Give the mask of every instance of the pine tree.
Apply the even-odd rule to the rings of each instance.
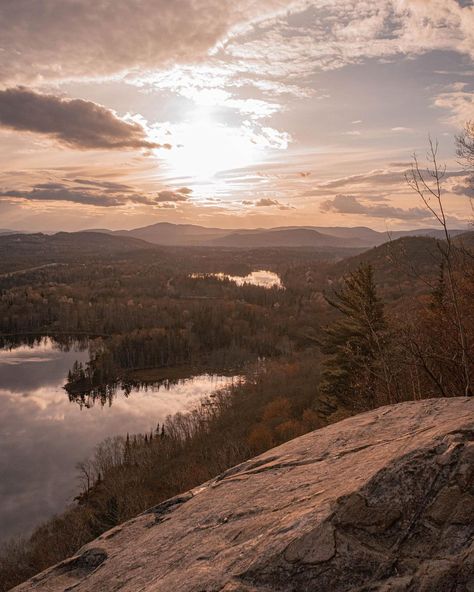
[[[321,348],[328,357],[323,368],[321,392],[357,407],[373,406],[381,398],[380,386],[382,382],[385,391],[384,398],[392,399],[392,388],[386,356],[387,332],[383,304],[377,294],[372,267],[368,265],[361,265],[357,270],[344,279],[343,288],[334,291],[334,297],[326,297],[327,302],[342,313],[342,317],[325,330]]]

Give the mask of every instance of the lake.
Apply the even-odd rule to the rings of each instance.
[[[162,385],[156,383],[134,388],[127,397],[119,387],[111,405],[81,405],[70,401],[63,387],[68,371],[76,360],[84,362],[88,360],[88,351],[75,346],[69,351],[62,351],[48,339],[44,339],[38,346],[23,346],[10,350],[0,349],[0,542],[13,535],[28,534],[32,528],[63,509],[79,491],[76,464],[90,456],[95,446],[106,437],[151,431],[170,414],[191,409],[205,395],[232,382],[233,378],[206,374]]]
[[[239,276],[222,273],[200,274],[193,274],[193,277],[202,277],[209,276],[224,280],[225,279],[235,282],[237,285],[241,286],[245,284],[250,284],[270,289],[271,288],[283,288],[283,286],[280,278],[276,273],[266,270],[258,270],[252,272],[246,276]]]

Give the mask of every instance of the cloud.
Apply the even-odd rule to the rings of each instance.
[[[406,174],[409,174],[411,170],[411,163],[403,163],[391,163],[391,166],[398,167],[398,170],[386,169],[377,169],[363,173],[338,178],[318,184],[315,188],[302,195],[307,197],[320,195],[326,192],[334,190],[347,189],[357,186],[359,190],[362,185],[369,190],[373,189],[382,188],[385,190],[396,188],[401,186],[406,187]],[[461,171],[446,171],[444,178],[445,183],[448,179],[466,175]]]
[[[278,201],[273,199],[267,198],[262,198],[253,204],[257,207],[266,207],[277,206],[281,205]]]
[[[409,166],[404,170],[376,169],[365,173],[350,175],[324,182],[319,185],[319,188],[326,189],[338,189],[344,187],[364,184],[377,185],[391,185],[405,182],[405,173],[410,171]]]
[[[162,203],[158,203],[157,206],[158,208],[163,209],[175,209],[177,208],[176,203],[170,202],[164,202]]]
[[[55,80],[109,77],[139,70],[160,68],[173,63],[195,62],[203,58],[219,40],[223,40],[235,26],[288,5],[288,1],[278,0],[206,0],[128,0],[113,1],[79,0],[72,1],[57,0],[5,0],[0,3],[0,34],[2,54],[0,69],[0,80],[7,84],[36,80]]]
[[[190,188],[186,187],[181,187],[181,188],[177,190],[177,194],[178,193],[185,195],[189,195],[194,191]]]
[[[0,5],[0,34],[2,55],[0,77],[4,84],[49,80],[89,79],[118,76],[136,77],[137,72],[161,70],[177,64],[200,63],[211,53],[225,65],[232,61],[237,71],[260,74],[257,84],[264,91],[280,94],[292,90],[299,93],[298,87],[287,80],[275,80],[274,75],[295,77],[318,68],[332,69],[367,58],[385,58],[403,53],[416,54],[435,49],[459,51],[474,56],[474,11],[471,5],[453,0],[372,0],[357,2],[350,0],[259,0],[123,0],[119,2],[88,0],[65,1],[57,0],[4,0]],[[257,61],[262,70],[255,68]]]
[[[389,163],[388,166],[393,167],[399,168],[403,168],[405,170],[410,169],[412,163],[408,161],[395,161]]]
[[[141,194],[131,187],[126,185],[104,182],[85,180],[79,180],[78,184],[70,185],[57,182],[39,183],[28,189],[16,189],[0,191],[0,201],[11,198],[37,202],[50,202],[57,201],[104,207],[122,206],[128,203],[150,205],[154,203],[151,197]]]
[[[446,92],[439,94],[434,100],[434,106],[443,109],[447,110],[451,113],[444,119],[445,122],[458,127],[463,127],[465,123],[473,118],[474,114],[474,93],[472,89],[465,88],[465,85],[462,85],[462,89],[458,87]]]
[[[321,211],[326,212],[334,212],[344,214],[355,214],[378,218],[401,220],[422,220],[430,217],[429,212],[422,208],[414,208],[404,209],[380,203],[374,205],[370,204],[364,204],[356,197],[352,195],[345,195],[341,194],[334,197],[334,198],[323,201],[320,207]]]
[[[456,195],[465,196],[470,199],[474,199],[474,175],[465,175],[467,176],[457,179],[453,179],[451,183],[448,184],[448,190],[452,193]]]
[[[225,47],[225,52],[236,60],[248,72],[259,72],[260,77],[278,77],[290,84],[318,70],[333,70],[369,59],[387,60],[403,54],[413,56],[436,50],[455,51],[474,57],[474,9],[471,4],[461,4],[456,0],[369,0],[362,2],[343,0],[332,2],[328,0],[292,2],[286,15],[280,15],[238,36],[231,37]]]
[[[104,192],[122,192],[127,193],[133,191],[133,188],[125,184],[121,183],[106,181],[99,181],[87,179],[75,178],[72,182],[82,185],[101,188]]]
[[[192,192],[191,188],[183,187],[175,191],[169,190],[163,190],[159,192],[155,201],[158,203],[163,203],[184,202],[188,201],[188,197]]]
[[[0,125],[9,129],[22,132],[30,132],[45,135],[67,146],[83,150],[90,149],[149,149],[161,147],[160,145],[147,140],[144,128],[136,122],[128,122],[121,119],[111,110],[92,102],[79,99],[68,99],[50,95],[39,94],[22,87],[18,87],[0,91]]]
[[[204,107],[215,107],[232,110],[239,113],[243,118],[247,117],[254,121],[265,119],[284,109],[283,104],[261,98],[236,98],[232,95],[235,90],[243,87],[254,86],[260,91],[260,81],[247,77],[243,78],[238,75],[239,68],[236,64],[228,63],[220,63],[211,57],[206,63],[202,64],[185,65],[175,66],[167,70],[148,73],[138,73],[135,78],[128,79],[138,85],[152,88],[161,92],[166,91],[171,91],[194,102],[194,104]],[[281,94],[281,85],[275,83],[263,92],[269,94]],[[293,87],[293,92],[298,92],[297,87]]]
[[[167,208],[174,208],[178,202],[186,202],[193,191],[187,187],[182,187],[176,190],[162,190],[155,195],[142,193],[132,186],[121,183],[91,179],[76,178],[69,182],[52,182],[38,183],[27,189],[13,189],[0,191],[0,200],[13,199],[18,199],[30,201],[41,201],[45,202],[54,201],[60,201],[100,207],[106,207],[123,206],[127,204],[137,204]]]
[[[222,43],[218,44],[204,61],[155,70],[148,73],[138,72],[128,77],[129,81],[160,91],[172,91],[191,100],[196,104],[232,110],[255,123],[287,109],[291,98],[323,99],[328,97],[327,89],[317,89],[311,78],[315,72],[334,70],[372,60],[387,62],[420,55],[435,51],[454,51],[474,57],[474,34],[466,23],[472,22],[474,31],[474,7],[460,6],[457,0],[367,0],[361,3],[350,0],[286,0],[286,11],[233,30]],[[353,128],[340,133],[355,142],[365,137],[360,128],[363,119],[353,119]],[[410,133],[409,128],[398,126],[391,130],[395,133]],[[280,146],[286,149],[287,139]],[[255,97],[249,97],[250,87]]]
[[[252,205],[255,207],[277,207],[278,209],[283,211],[296,209],[288,204],[283,204],[277,200],[269,198],[262,198],[255,202],[246,200],[241,203],[244,205]]]

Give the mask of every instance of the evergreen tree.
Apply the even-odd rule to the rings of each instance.
[[[322,352],[328,355],[323,368],[321,391],[330,396],[351,404],[356,407],[375,404],[381,396],[378,387],[382,383],[388,392],[388,399],[391,399],[391,381],[386,359],[387,333],[383,304],[377,294],[372,267],[368,265],[361,265],[357,270],[344,279],[343,288],[334,291],[334,297],[326,297],[327,302],[342,313],[342,317],[325,330],[321,346]]]

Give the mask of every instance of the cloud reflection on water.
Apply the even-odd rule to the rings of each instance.
[[[64,508],[73,498],[78,489],[75,465],[90,455],[96,445],[106,437],[151,430],[169,414],[189,409],[203,396],[228,383],[230,378],[204,375],[173,385],[169,389],[153,387],[147,389],[133,390],[128,398],[118,394],[111,407],[98,405],[88,408],[70,402],[63,388],[67,372],[75,360],[87,361],[87,352],[55,350],[49,341],[35,348],[23,347],[9,351],[0,351],[0,475],[0,541],[12,535],[27,533],[33,527]]]

